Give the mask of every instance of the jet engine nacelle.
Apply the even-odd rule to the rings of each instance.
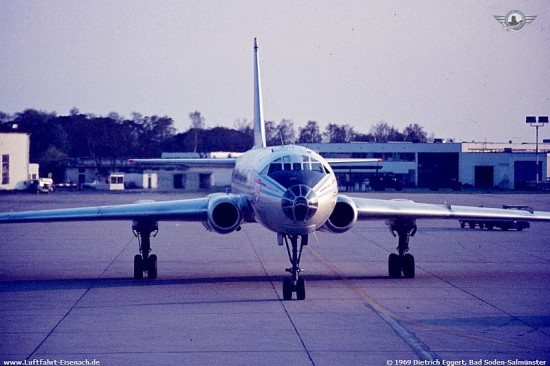
[[[358,210],[353,200],[345,195],[338,195],[335,207],[329,218],[321,228],[321,230],[336,233],[342,233],[351,229],[358,219]]]
[[[216,232],[222,234],[226,234],[238,229],[239,229],[242,222],[242,215],[236,197],[229,195],[220,195],[218,196],[212,196],[209,201],[207,211],[207,221],[204,221],[203,224],[207,230]]]

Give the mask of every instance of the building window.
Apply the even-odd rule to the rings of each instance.
[[[3,154],[2,157],[2,184],[4,185],[9,184],[9,154]]]
[[[186,180],[187,176],[184,174],[178,173],[173,175],[173,185],[175,189],[185,189],[186,185]]]
[[[122,176],[111,176],[110,179],[110,183],[113,184],[123,184],[124,182],[124,177]]]

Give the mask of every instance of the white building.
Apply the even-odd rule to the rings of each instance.
[[[22,190],[28,188],[30,180],[38,178],[38,164],[29,164],[30,139],[30,135],[23,133],[0,133],[0,156],[2,167],[2,175],[0,181],[0,190]]]
[[[163,164],[156,166],[148,164],[131,164],[126,161],[118,161],[116,165],[116,171],[99,174],[92,161],[85,159],[80,159],[71,164],[65,173],[65,182],[77,184],[82,187],[88,186],[105,190],[122,189],[121,187],[128,189],[148,189],[160,191],[189,191],[219,189],[231,185],[232,169],[214,167],[187,167],[180,164]],[[113,182],[115,172],[117,183]],[[107,167],[109,162],[105,162]],[[108,171],[104,167],[103,171]]]

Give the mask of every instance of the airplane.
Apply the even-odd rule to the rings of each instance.
[[[132,221],[132,230],[138,239],[139,253],[134,256],[134,279],[143,279],[146,273],[149,279],[158,278],[157,256],[151,253],[151,237],[156,235],[160,221],[189,221],[202,222],[206,229],[221,234],[239,231],[244,223],[257,223],[276,234],[279,246],[286,245],[291,267],[285,270],[291,274],[283,279],[282,292],[284,300],[291,300],[294,294],[298,300],[306,299],[306,283],[300,265],[303,248],[308,245],[310,235],[318,231],[341,233],[348,231],[360,220],[383,220],[398,241],[397,253],[390,253],[388,260],[388,273],[391,278],[415,278],[415,258],[409,252],[409,241],[417,231],[417,220],[422,219],[550,221],[550,212],[418,203],[408,200],[385,200],[353,197],[339,193],[336,177],[330,165],[343,162],[324,158],[317,153],[305,147],[292,145],[266,146],[261,89],[258,44],[254,38],[254,147],[236,159],[133,159],[134,163],[167,163],[171,164],[233,166],[231,193],[212,193],[204,197],[160,202],[154,201],[138,201],[132,204],[0,213],[0,224],[38,222],[124,220]],[[379,163],[377,159],[361,159],[365,161]]]

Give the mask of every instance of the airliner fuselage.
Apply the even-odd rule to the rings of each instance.
[[[318,154],[311,150],[300,146],[277,146],[279,147],[256,148],[246,153],[237,160],[232,178],[232,192],[247,197],[250,208],[252,219],[271,230],[284,235],[306,235],[315,231],[324,225],[334,209],[338,193],[336,178],[328,163]]]

